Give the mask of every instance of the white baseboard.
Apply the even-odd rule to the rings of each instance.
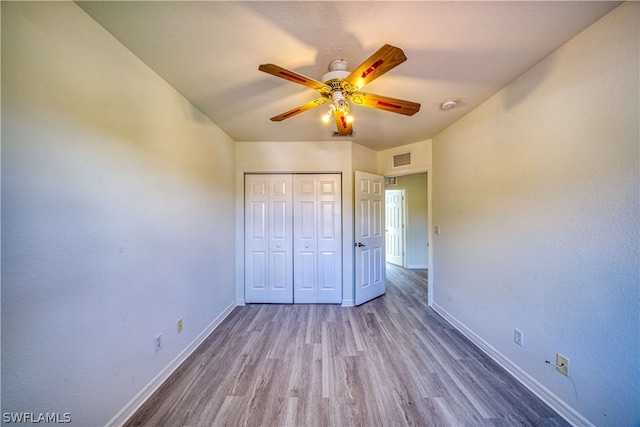
[[[465,336],[482,351],[490,357],[506,370],[511,375],[521,383],[572,425],[577,426],[594,427],[594,425],[562,400],[524,371],[517,365],[493,347],[437,304],[433,303],[433,309],[455,328]]]
[[[345,300],[343,299],[341,306],[344,307],[354,307],[355,305],[355,301],[351,299],[352,300]]]
[[[198,347],[220,324],[231,312],[236,306],[235,302],[231,304],[210,324],[181,352],[136,395],[105,425],[109,426],[122,426],[169,377]]]
[[[407,264],[405,268],[410,269],[428,269],[428,265],[422,264]]]

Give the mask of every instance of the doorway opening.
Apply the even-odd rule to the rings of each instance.
[[[396,185],[385,188],[386,209],[386,247],[387,262],[410,269],[428,269],[430,260],[429,253],[430,238],[429,230],[428,172],[412,174],[395,177]]]
[[[432,265],[433,259],[432,236],[431,175],[431,169],[427,168],[422,171],[409,172],[402,174],[390,174],[385,177],[385,202],[387,199],[386,190],[404,190],[404,199],[403,203],[404,213],[400,218],[404,218],[404,227],[403,231],[404,239],[403,247],[404,253],[402,265],[386,262],[387,270],[397,265],[405,269],[414,270],[417,274],[418,270],[423,270],[420,274],[426,274],[428,279],[426,284],[428,289],[427,296],[427,304],[430,308],[433,303],[433,270]],[[392,238],[385,233],[385,241]]]

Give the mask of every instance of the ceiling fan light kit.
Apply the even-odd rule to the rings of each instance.
[[[352,72],[348,71],[348,63],[342,59],[332,60],[328,67],[328,71],[322,78],[322,82],[306,77],[273,64],[263,64],[259,66],[259,70],[267,73],[313,89],[320,93],[321,97],[303,105],[271,118],[272,121],[281,121],[318,106],[329,103],[329,109],[322,117],[323,122],[328,123],[333,114],[339,136],[349,136],[353,134],[352,122],[354,118],[351,114],[349,101],[354,104],[410,116],[418,112],[421,104],[413,102],[363,92],[359,90],[364,86],[401,63],[407,59],[403,51],[399,48],[386,44],[377,51]]]

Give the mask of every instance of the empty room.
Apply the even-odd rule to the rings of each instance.
[[[215,425],[316,426],[640,426],[640,3],[633,1],[417,1],[1,1],[1,425],[66,424],[77,426],[208,426]]]

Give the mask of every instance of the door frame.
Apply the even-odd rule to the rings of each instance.
[[[428,281],[427,285],[428,293],[428,298],[427,303],[429,307],[433,307],[433,291],[435,286],[434,279],[433,251],[434,231],[432,208],[432,171],[430,166],[425,168],[418,168],[407,171],[401,171],[387,172],[386,177],[393,177],[418,174],[423,173],[427,173],[427,210],[428,232]]]

